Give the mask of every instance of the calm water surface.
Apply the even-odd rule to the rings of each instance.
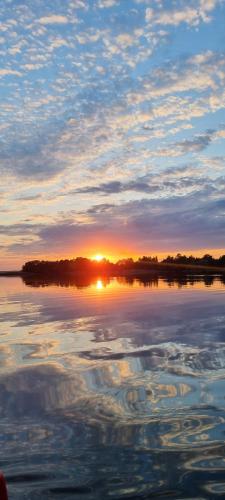
[[[0,278],[0,468],[6,473],[11,500],[30,499],[80,499],[89,500],[170,498],[175,499],[204,499],[225,498],[225,284],[217,277],[172,280],[158,279],[142,282],[136,280],[114,279],[106,281],[99,279],[92,282],[51,284],[24,282],[19,278]]]

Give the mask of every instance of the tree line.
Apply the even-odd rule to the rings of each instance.
[[[208,254],[203,255],[205,256],[199,257],[195,257],[191,255],[189,256],[183,255],[179,253],[178,253],[175,257],[169,256],[161,262],[167,263],[184,264],[194,265],[209,266],[225,267],[225,255],[220,256],[219,258],[214,258],[212,255]]]
[[[121,259],[115,263],[113,263],[104,258],[100,262],[84,257],[78,257],[74,259],[63,259],[55,261],[39,260],[34,260],[26,262],[22,267],[22,271],[28,273],[37,273],[43,275],[69,273],[83,273],[95,275],[99,273],[106,274],[117,273],[123,270],[136,269],[159,268],[166,264],[194,266],[225,267],[225,255],[215,258],[207,253],[201,257],[187,256],[179,253],[174,257],[169,255],[161,261],[159,261],[157,256],[142,256],[136,261],[131,258]]]

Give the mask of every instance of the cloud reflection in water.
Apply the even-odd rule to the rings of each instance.
[[[94,499],[101,498],[157,498],[158,494],[175,498],[210,498],[214,495],[224,495],[224,422],[225,330],[224,283],[218,279],[211,280],[210,284],[191,277],[192,282],[182,279],[183,283],[154,279],[148,283],[121,279],[109,281],[99,280],[86,288],[71,284],[31,284],[22,286],[18,278],[6,281],[1,291],[0,359],[0,393],[1,439],[0,460],[9,480],[11,498],[80,498]]]

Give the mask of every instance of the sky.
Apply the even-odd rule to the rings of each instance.
[[[4,0],[0,7],[0,170],[1,174],[0,193],[0,269],[18,269],[25,261],[40,258],[71,258],[81,255],[90,257],[99,252],[112,260],[129,256],[174,254],[178,252],[199,255],[208,251],[216,256],[225,253],[225,49],[225,0],[32,0]]]

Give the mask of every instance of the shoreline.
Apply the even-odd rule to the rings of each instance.
[[[0,271],[0,277],[7,277],[22,276],[24,273],[21,271]]]
[[[215,274],[225,274],[225,268],[216,266],[189,265],[185,264],[161,263],[141,267],[135,266],[128,268],[123,267],[110,270],[96,269],[90,271],[90,276],[99,276],[99,275],[111,277],[115,276],[134,276],[138,274],[145,275],[164,273],[173,274],[171,273],[200,274],[210,275]],[[20,270],[4,271],[0,271],[0,277],[34,277],[42,279],[47,278],[54,278],[78,276],[85,276],[88,274],[81,269],[80,271],[72,272],[64,272],[64,271],[55,273],[49,272],[49,273],[31,272],[27,272]]]

